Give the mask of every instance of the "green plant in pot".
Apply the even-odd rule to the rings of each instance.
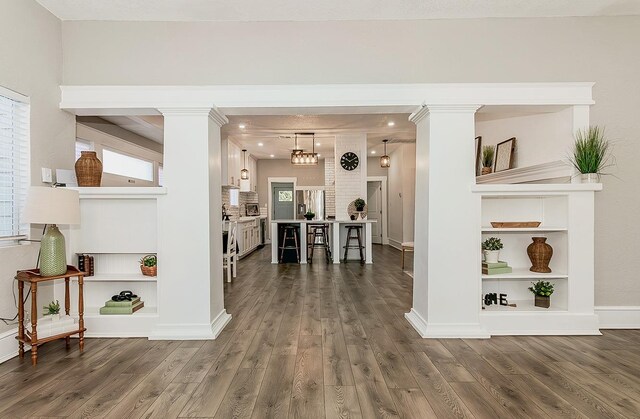
[[[364,211],[364,208],[366,204],[365,200],[361,198],[359,198],[354,201],[354,204],[356,211],[360,212]]]
[[[484,175],[492,173],[492,169],[494,161],[495,151],[495,147],[490,145],[486,145],[482,147],[481,159],[482,167],[481,175]]]
[[[48,305],[43,306],[44,311],[43,315],[46,316],[51,316],[55,319],[59,319],[60,315],[60,305],[58,300],[54,301],[56,302],[51,301]]]
[[[554,284],[548,281],[540,280],[536,282],[532,282],[532,286],[528,288],[534,295],[535,299],[534,303],[536,307],[549,308],[550,306],[550,297],[554,291]]]
[[[499,256],[500,250],[504,247],[500,238],[491,237],[487,239],[482,243],[482,248],[484,253],[485,263],[497,263],[499,260]]]
[[[604,135],[604,128],[597,126],[591,126],[586,129],[577,131],[575,135],[575,140],[572,152],[569,158],[571,163],[581,174],[582,183],[595,183],[599,182],[604,169],[612,165],[611,145]]]
[[[304,217],[308,220],[312,220],[315,216],[316,214],[310,210],[308,210],[304,215]]]
[[[140,266],[142,274],[146,276],[150,276],[154,277],[157,276],[157,256],[154,254],[149,254],[140,259]]]

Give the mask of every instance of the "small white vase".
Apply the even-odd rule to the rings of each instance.
[[[60,320],[60,315],[59,313],[57,314],[52,314],[50,315],[52,323],[53,322],[61,321]]]
[[[484,250],[485,260],[486,263],[497,263],[499,260],[499,255],[500,251],[498,250],[493,251],[489,250]]]
[[[588,184],[593,183],[600,183],[600,175],[596,173],[588,173],[586,174],[581,174],[581,182],[584,183]]]

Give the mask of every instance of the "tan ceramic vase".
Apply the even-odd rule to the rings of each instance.
[[[102,162],[98,159],[95,151],[81,151],[81,157],[76,161],[75,166],[76,177],[78,182],[78,186],[83,187],[99,187],[101,184],[101,179],[103,167]]]
[[[540,273],[550,273],[553,271],[548,267],[553,254],[553,247],[546,243],[547,237],[532,237],[533,242],[527,248],[527,253],[532,264],[530,271]]]

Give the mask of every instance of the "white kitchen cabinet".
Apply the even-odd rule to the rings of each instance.
[[[238,237],[239,257],[241,258],[249,254],[259,246],[261,241],[260,222],[260,217],[254,217],[250,219],[238,221]]]
[[[237,188],[240,184],[241,156],[241,151],[240,147],[231,141],[227,140],[222,140],[221,145],[222,160],[221,169],[221,177],[223,185],[236,186]]]

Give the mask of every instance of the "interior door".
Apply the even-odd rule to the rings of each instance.
[[[382,186],[381,181],[369,181],[367,184],[367,218],[371,220],[375,220],[378,222],[372,223],[372,243],[382,244]]]
[[[273,220],[291,219],[295,219],[294,206],[294,188],[293,183],[272,183],[272,192]]]

